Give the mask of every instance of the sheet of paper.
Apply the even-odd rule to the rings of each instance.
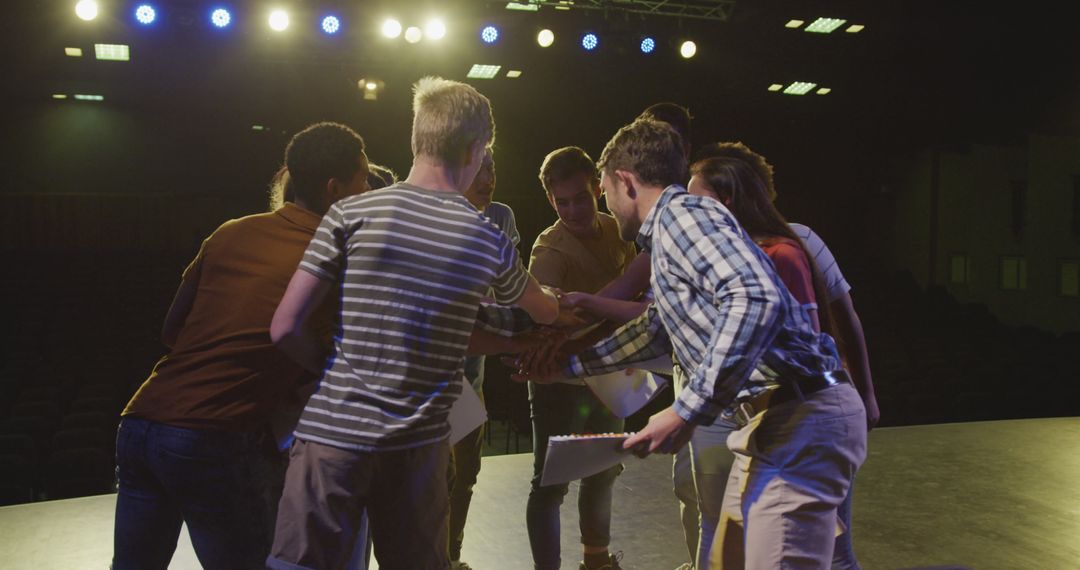
[[[585,383],[602,403],[618,418],[626,418],[643,407],[668,385],[664,378],[640,369],[629,369],[602,375],[584,378]]]
[[[546,486],[578,480],[600,472],[621,462],[624,458],[629,456],[629,452],[622,450],[622,444],[633,433],[612,434],[554,436],[549,437],[541,485]]]
[[[462,381],[461,394],[453,404],[449,413],[448,420],[451,429],[450,440],[451,445],[455,444],[487,421],[486,408],[473,388],[469,383]]]

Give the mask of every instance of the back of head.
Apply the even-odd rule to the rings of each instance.
[[[763,190],[770,201],[775,200],[777,196],[774,185],[773,176],[773,167],[767,162],[763,156],[753,151],[741,142],[719,142],[707,145],[699,150],[696,154],[695,166],[713,158],[730,158],[742,161],[761,179]]]
[[[332,178],[344,183],[353,179],[360,167],[360,157],[364,150],[364,142],[357,133],[345,125],[329,122],[320,122],[312,125],[296,134],[286,147],[285,156],[289,185],[296,198],[309,203],[318,203],[327,189],[327,184]]]
[[[424,77],[414,85],[413,109],[414,113],[411,144],[414,157],[425,156],[433,158],[441,163],[452,167],[464,164],[469,147],[479,140],[488,144],[493,141],[495,127],[489,100],[470,85],[436,77]]]
[[[606,145],[599,159],[598,167],[606,173],[622,170],[634,173],[640,181],[646,184],[663,188],[675,184],[685,184],[687,177],[687,166],[680,136],[669,124],[652,119],[640,118],[621,128]]]
[[[539,177],[545,191],[550,193],[552,186],[579,174],[586,174],[593,180],[598,179],[598,172],[596,164],[582,148],[572,146],[555,149],[546,156],[541,166]]]
[[[672,127],[680,136],[684,147],[688,149],[690,147],[691,135],[691,114],[687,108],[677,104],[669,102],[663,102],[651,105],[640,114],[638,118],[651,119],[666,123]]]
[[[765,180],[753,164],[738,158],[726,156],[718,156],[697,161],[691,167],[691,174],[697,177],[724,202],[740,224],[752,235],[768,234],[787,236],[791,233],[783,219],[773,205],[769,197]]]
[[[397,182],[397,177],[393,171],[387,167],[373,163],[369,163],[368,185],[371,190],[381,189],[392,185]]]

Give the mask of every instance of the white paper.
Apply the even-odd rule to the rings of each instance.
[[[665,379],[641,369],[628,369],[598,376],[586,377],[584,381],[598,399],[618,418],[625,418],[642,408],[658,394],[668,384]]]
[[[549,437],[543,473],[540,486],[559,484],[581,479],[601,472],[620,463],[630,452],[621,450],[623,443],[632,433],[611,434],[555,436]]]
[[[487,413],[484,405],[470,383],[462,381],[461,393],[452,406],[449,413],[448,420],[451,429],[450,438],[451,445],[455,444],[482,425],[487,421]]]

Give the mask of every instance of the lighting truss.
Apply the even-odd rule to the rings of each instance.
[[[540,7],[547,7],[563,10],[585,10],[614,12],[720,21],[729,21],[737,0],[518,0],[515,4]]]

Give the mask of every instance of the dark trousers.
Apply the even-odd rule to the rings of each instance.
[[[482,425],[453,446],[448,474],[450,511],[449,522],[449,560],[460,560],[466,522],[475,484],[480,470],[483,445],[484,426]]]
[[[272,535],[270,481],[273,476],[272,445],[255,434],[186,429],[135,418],[123,418],[118,429],[116,453],[119,488],[116,504],[113,569],[166,569],[175,550],[182,523],[186,523],[195,552],[202,566],[208,569],[263,568]]]
[[[569,484],[540,486],[549,436],[590,433],[622,432],[624,422],[610,413],[587,387],[567,384],[535,385],[530,383],[530,398],[533,428],[534,474],[526,511],[527,526],[535,567],[543,570],[559,568],[561,563],[560,544],[560,507],[568,490]],[[578,505],[582,545],[606,548],[610,542],[610,526],[613,484],[623,465],[616,465],[610,469],[581,480]]]

